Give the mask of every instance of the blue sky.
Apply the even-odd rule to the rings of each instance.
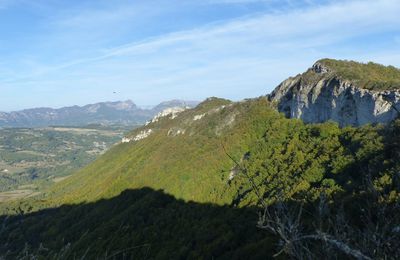
[[[186,0],[0,0],[0,111],[9,111],[32,107],[57,107],[106,101],[131,99],[140,106],[151,105],[174,98],[193,100],[201,100],[210,96],[218,96],[235,100],[267,94],[284,79],[304,71],[317,60],[325,57],[363,61],[372,61],[400,67],[400,0]]]

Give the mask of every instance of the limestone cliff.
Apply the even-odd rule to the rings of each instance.
[[[288,118],[298,118],[310,123],[318,123],[330,120],[337,122],[342,126],[350,125],[355,126],[363,125],[369,123],[385,123],[390,121],[397,117],[400,109],[400,85],[397,85],[397,81],[392,81],[392,85],[384,84],[377,80],[373,81],[369,79],[368,80],[370,90],[365,88],[361,80],[353,80],[349,75],[358,74],[343,73],[339,73],[335,67],[327,65],[326,60],[322,60],[315,63],[307,72],[288,79],[283,82],[268,96],[269,100],[275,102],[279,111],[284,113]],[[375,71],[371,70],[371,66],[377,66],[379,70],[386,71],[390,70],[392,76],[398,72],[400,76],[400,70],[393,67],[386,67],[372,63],[368,64],[364,64],[352,62],[357,66],[358,71],[362,71],[368,75],[372,75]],[[347,61],[335,61],[336,68],[341,62],[348,67]],[[380,88],[374,87],[374,84],[381,86]],[[379,78],[374,74],[374,79]],[[367,71],[363,71],[363,69],[370,69]]]

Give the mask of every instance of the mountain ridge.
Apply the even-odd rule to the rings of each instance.
[[[212,97],[207,99],[194,108],[164,114],[127,134],[120,145],[114,147],[97,161],[66,181],[56,185],[50,193],[60,194],[57,190],[64,191],[68,189],[67,195],[63,194],[58,199],[65,202],[73,202],[77,199],[85,198],[91,200],[114,195],[116,190],[127,188],[139,188],[143,185],[159,189],[164,189],[179,198],[189,199],[204,202],[224,201],[226,203],[232,199],[232,194],[227,193],[224,199],[216,198],[214,194],[203,194],[195,189],[199,183],[186,183],[182,180],[190,179],[190,174],[195,174],[193,166],[206,169],[202,178],[207,179],[216,185],[213,189],[206,183],[202,183],[203,188],[218,190],[235,176],[234,164],[225,153],[234,154],[237,158],[241,158],[251,146],[255,133],[261,136],[259,131],[266,128],[265,123],[275,120],[287,125],[290,119],[284,120],[280,114],[275,109],[275,100],[271,99],[271,95],[258,98],[248,99],[238,102]],[[318,79],[317,84],[311,81],[311,86],[318,85],[319,81],[325,82],[326,69],[317,62],[306,73],[310,73]],[[209,159],[210,165],[216,163],[209,169],[200,165],[199,159],[192,156],[192,154]],[[128,181],[126,174],[122,174],[123,169],[127,169],[136,181],[134,186],[127,185]],[[328,122],[330,118],[315,122],[303,120],[307,123],[326,123],[328,128],[332,127],[336,129],[335,125]],[[303,79],[304,73],[287,80],[289,82],[299,79],[299,83],[306,82],[307,78]],[[209,170],[225,172],[216,177],[209,174]],[[105,162],[112,162],[119,161],[120,165],[111,167]],[[198,152],[196,143],[208,144]],[[169,172],[168,180],[164,179],[162,172]],[[90,176],[90,173],[100,169],[95,176]],[[213,157],[203,154],[212,151]],[[116,185],[112,188],[108,187],[110,182]],[[92,187],[96,181],[97,190]],[[96,180],[100,176],[104,176],[100,181]],[[89,177],[85,184],[81,181]],[[304,128],[303,123],[292,123],[299,124]],[[79,187],[74,186],[80,181]],[[344,126],[339,121],[338,126]],[[184,174],[181,169],[187,169]],[[167,184],[174,179],[173,184]],[[278,111],[282,111],[278,104]],[[222,182],[217,178],[224,178]],[[223,169],[217,169],[223,165]],[[180,167],[175,166],[179,163]],[[228,146],[223,149],[224,145]]]
[[[45,259],[63,254],[71,248],[67,259],[74,259],[77,253],[97,257],[128,253],[120,257],[130,257],[130,249],[152,244],[151,253],[155,258],[170,259],[173,252],[183,259],[217,257],[238,249],[238,259],[256,257],[260,253],[285,259],[400,259],[400,245],[400,184],[399,180],[400,158],[400,119],[386,124],[371,124],[358,127],[341,127],[336,122],[306,123],[296,118],[287,118],[276,110],[276,101],[269,101],[270,95],[237,102],[216,98],[209,98],[192,109],[169,110],[124,136],[127,141],[118,143],[91,164],[56,184],[44,193],[0,209],[6,232],[0,232],[0,254],[27,252]],[[323,67],[315,66],[310,78],[299,76],[289,79],[289,83],[298,80],[295,85],[287,84],[290,88],[289,94],[296,94],[305,86],[315,87],[318,82],[326,83],[326,72]],[[249,209],[258,211],[258,222],[256,213],[242,218],[240,213]],[[212,205],[213,209],[223,208],[219,217],[205,205]],[[246,225],[252,226],[252,232],[236,232],[239,228],[246,231]],[[324,84],[325,89],[335,90],[337,80],[334,85]],[[235,222],[222,230],[223,223],[231,223]],[[200,210],[191,210],[199,204]]]
[[[0,127],[44,127],[53,125],[68,126],[82,126],[90,124],[102,124],[109,125],[113,124],[132,125],[138,125],[142,124],[164,109],[170,107],[191,106],[195,106],[198,102],[194,101],[174,100],[163,102],[156,106],[150,109],[144,109],[139,107],[131,100],[122,101],[102,102],[80,106],[72,106],[57,108],[41,107],[10,112],[0,112]]]
[[[127,134],[132,141],[117,144],[91,164],[64,180],[57,183],[45,193],[1,208],[0,220],[6,221],[5,232],[0,233],[0,254],[18,254],[24,250],[46,259],[53,255],[63,254],[71,246],[69,259],[73,259],[74,253],[101,256],[144,244],[159,244],[158,238],[168,243],[152,250],[153,257],[170,258],[170,248],[183,258],[188,258],[200,248],[202,257],[210,253],[214,256],[231,252],[230,241],[248,241],[237,251],[272,256],[283,250],[288,242],[281,242],[280,235],[260,228],[264,206],[269,210],[277,205],[272,217],[284,218],[295,215],[295,222],[288,221],[289,229],[295,224],[294,244],[301,245],[297,235],[315,233],[315,223],[326,223],[318,227],[328,235],[321,240],[311,240],[310,250],[317,255],[316,259],[348,259],[337,247],[326,247],[326,237],[346,242],[349,247],[358,249],[369,258],[397,259],[400,254],[398,248],[400,235],[397,231],[399,211],[395,204],[400,198],[398,178],[400,119],[387,126],[383,125],[341,128],[336,123],[306,124],[300,120],[284,118],[265,97],[237,102],[215,98],[208,99],[193,109],[187,109],[175,115],[168,114]],[[217,219],[207,206],[193,212],[191,206],[200,204],[234,211]],[[376,237],[383,237],[391,231],[382,250],[376,250]],[[171,232],[177,233],[181,226],[194,228],[183,236],[170,236]],[[249,224],[254,232],[238,233],[233,231]],[[253,209],[254,213],[243,218],[237,213]],[[166,202],[174,200],[183,206],[178,208]],[[221,223],[233,223],[234,224],[221,231]],[[285,250],[283,257],[288,258],[294,252]],[[214,226],[205,217],[219,221]],[[189,245],[177,253],[182,243]],[[143,132],[151,134],[137,138]],[[370,217],[367,223],[358,221]],[[381,214],[369,216],[365,212]],[[257,210],[261,217],[257,223]],[[205,219],[207,225],[198,222]],[[254,236],[260,237],[253,243]],[[287,211],[279,211],[291,206]],[[210,243],[218,246],[209,247]]]
[[[385,66],[374,63],[360,63],[352,61],[344,61],[328,59],[324,59],[318,61],[310,68],[305,72],[294,77],[290,77],[277,86],[272,93],[267,96],[270,101],[276,103],[278,110],[283,113],[289,118],[297,118],[301,119],[307,123],[321,123],[331,120],[336,122],[343,126],[358,126],[370,123],[388,123],[397,117],[400,106],[400,70],[392,66]],[[387,81],[385,77],[388,75],[392,75]]]

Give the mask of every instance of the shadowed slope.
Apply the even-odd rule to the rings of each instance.
[[[79,259],[84,256],[88,259],[103,258],[113,256],[117,259],[207,259],[217,258],[222,259],[238,259],[251,254],[253,258],[265,259],[273,250],[274,243],[265,238],[266,233],[256,229],[255,224],[257,218],[256,209],[237,209],[226,206],[219,206],[212,204],[202,204],[177,200],[161,191],[156,191],[149,188],[145,188],[137,190],[127,190],[116,197],[87,204],[71,205],[64,205],[58,208],[42,210],[38,212],[20,216],[0,217],[0,223],[4,224],[0,234],[0,257],[4,256],[9,260],[25,254],[30,255],[41,256],[47,259],[59,257],[63,259]]]

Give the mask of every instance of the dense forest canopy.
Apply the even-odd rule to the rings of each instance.
[[[353,81],[358,87],[366,89],[379,91],[384,90],[400,89],[400,69],[393,66],[386,66],[372,62],[364,63],[353,61],[348,61],[329,59],[323,59],[318,62],[325,66],[333,73],[345,80]]]
[[[361,257],[394,259],[399,256],[400,226],[399,204],[400,190],[400,120],[387,125],[369,125],[357,128],[350,127],[340,128],[336,123],[307,124],[295,119],[287,119],[272,108],[264,97],[237,103],[211,98],[194,109],[183,112],[176,118],[164,118],[132,132],[131,137],[146,129],[153,129],[152,135],[144,140],[117,145],[96,161],[70,178],[58,184],[43,196],[9,205],[2,211],[11,217],[3,216],[4,228],[0,236],[0,252],[7,257],[15,257],[23,252],[34,256],[51,257],[63,255],[68,259],[85,256],[105,258],[111,255],[116,257],[169,258],[191,258],[204,257],[239,258],[252,252],[260,257],[269,257],[280,252],[280,256],[305,257],[353,257],[360,253]],[[186,134],[170,134],[178,128]],[[199,121],[192,118],[205,114]],[[170,238],[171,233],[180,234]],[[281,233],[282,227],[288,232]]]

